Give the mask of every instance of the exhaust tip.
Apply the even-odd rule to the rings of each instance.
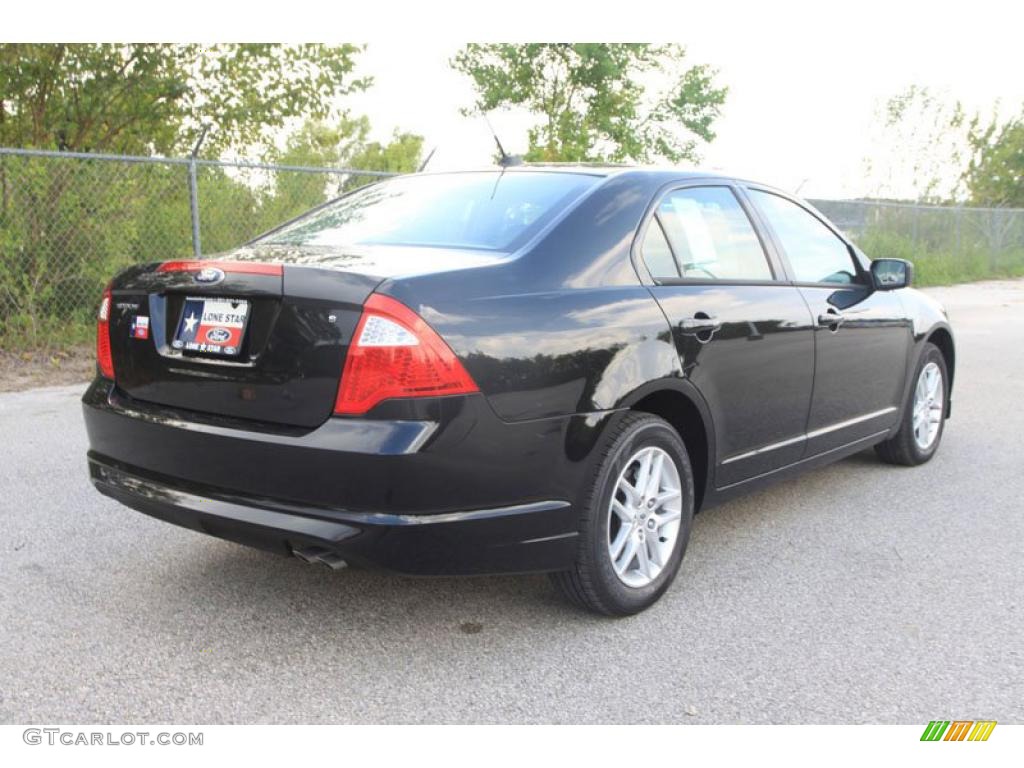
[[[321,564],[333,570],[340,570],[347,567],[347,561],[337,553],[327,549],[313,546],[314,547],[293,548],[292,553],[295,557],[308,564]]]

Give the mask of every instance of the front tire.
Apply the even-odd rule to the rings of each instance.
[[[949,380],[945,358],[935,344],[927,343],[914,374],[914,383],[908,396],[899,430],[890,438],[875,447],[877,455],[887,463],[908,466],[920,465],[930,460],[937,450],[942,436],[948,406]]]
[[[656,602],[671,584],[678,572],[691,530],[694,509],[693,476],[687,451],[677,432],[665,420],[650,414],[630,413],[623,416],[606,437],[589,487],[583,498],[578,553],[573,569],[551,575],[554,583],[569,600],[590,611],[607,615],[622,616],[638,613]]]

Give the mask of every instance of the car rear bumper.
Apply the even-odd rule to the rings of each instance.
[[[188,492],[163,481],[112,465],[91,454],[89,458],[90,476],[97,490],[131,508],[162,520],[235,542],[283,554],[315,555],[326,563],[342,561],[376,565],[406,573],[429,575],[540,571],[567,567],[574,557],[576,532],[564,530],[570,507],[565,501],[536,502],[509,507],[430,515],[399,515],[297,507],[241,497]]]
[[[330,419],[324,426],[301,434],[251,429],[215,417],[194,420],[126,399],[108,382],[97,380],[82,399],[90,446],[88,457],[91,480],[100,492],[144,514],[225,539],[284,554],[323,553],[328,560],[377,565],[405,573],[432,575],[548,571],[568,568],[576,556],[578,516],[572,504],[586,456],[577,417],[518,425],[500,422],[481,397],[461,398],[436,412],[437,419],[358,420]],[[583,453],[567,455],[567,444]]]

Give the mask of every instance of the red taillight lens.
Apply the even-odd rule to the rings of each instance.
[[[273,264],[258,262],[240,262],[208,260],[178,260],[164,262],[157,268],[157,272],[163,273],[176,272],[187,272],[198,271],[209,267],[218,268],[226,273],[279,276],[283,275],[283,266],[279,264]]]
[[[478,392],[478,388],[450,348],[425,321],[405,305],[392,298],[373,293],[366,302],[348,352],[335,404],[335,413],[341,415],[357,415],[365,413],[381,401],[392,398],[431,397]]]
[[[110,342],[109,327],[109,321],[112,308],[112,299],[111,290],[109,285],[104,291],[97,316],[96,351],[97,362],[101,375],[111,380],[115,378]]]

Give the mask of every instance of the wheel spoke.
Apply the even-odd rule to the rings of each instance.
[[[611,504],[612,509],[623,522],[625,527],[632,523],[634,515],[629,509],[615,498],[613,498]]]
[[[627,571],[629,566],[635,559],[638,547],[638,541],[635,535],[631,535],[627,537],[626,545],[623,552],[614,562],[614,566],[617,573],[621,575]]]
[[[655,521],[656,530],[660,531],[662,527],[681,518],[681,512],[669,510],[666,510],[662,512],[651,516]]]
[[[650,477],[653,457],[651,451],[645,451],[640,459],[640,465],[635,482],[635,489],[638,498],[643,494],[646,489]]]
[[[659,573],[664,564],[661,555],[661,548],[658,541],[655,537],[647,537],[646,543],[648,554],[648,558],[651,565],[651,570],[650,574],[652,578]]]
[[[619,481],[617,485],[617,489],[622,491],[625,496],[629,504],[634,505],[638,502],[640,495],[636,488],[628,482],[628,480],[623,476]]]
[[[654,457],[652,463],[649,478],[645,490],[645,495],[649,498],[654,497],[657,493],[662,483],[663,469],[665,454],[659,451]]]
[[[676,499],[681,498],[681,490],[671,488],[662,491],[656,498],[656,503],[655,507],[659,508],[668,503]]]
[[[630,537],[632,529],[627,525],[622,525],[616,538],[609,546],[610,553],[613,561],[617,561],[622,553],[627,541]]]
[[[652,577],[650,560],[647,541],[641,541],[637,549],[638,569],[642,575],[648,578]]]

